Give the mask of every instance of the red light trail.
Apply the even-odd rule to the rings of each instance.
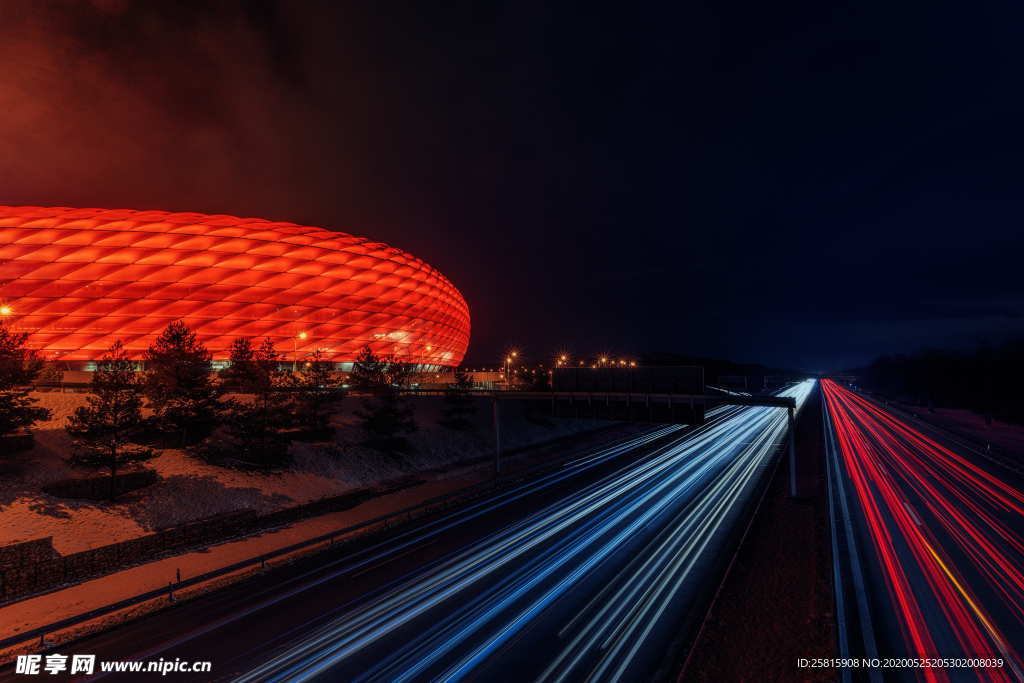
[[[922,658],[953,657],[1004,659],[1004,667],[974,670],[981,680],[1007,681],[1024,678],[1024,665],[1017,650],[1024,621],[1024,543],[1018,530],[1024,513],[1024,494],[994,475],[889,414],[870,401],[827,379],[821,385],[844,469],[857,500],[907,650],[900,655]],[[920,676],[926,681],[943,681],[964,670],[920,669]]]

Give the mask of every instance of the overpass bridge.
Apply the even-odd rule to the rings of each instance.
[[[497,476],[501,471],[502,442],[501,435],[501,413],[500,404],[504,401],[533,401],[549,403],[552,416],[664,424],[701,425],[708,408],[724,405],[772,407],[787,410],[788,424],[788,455],[790,468],[790,496],[796,496],[795,427],[796,402],[793,397],[731,394],[717,395],[706,394],[570,391],[525,392],[515,391],[471,391],[471,395],[491,400],[495,435],[494,471]],[[445,391],[429,390],[406,390],[401,393],[412,395],[444,395]]]

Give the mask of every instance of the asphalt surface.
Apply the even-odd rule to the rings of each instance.
[[[674,674],[671,646],[692,623],[717,581],[732,538],[786,433],[784,408],[726,408],[714,410],[706,424],[696,429],[665,428],[571,459],[555,471],[520,483],[463,508],[427,518],[355,548],[325,553],[63,647],[66,653],[95,653],[98,660],[210,660],[212,674],[168,674],[166,680],[425,680],[467,678],[477,680],[651,680]],[[787,390],[801,401],[811,389],[807,383]],[[18,680],[9,668],[0,673],[0,680]],[[97,679],[127,679],[130,674],[110,674]]]
[[[833,479],[846,503],[839,506],[838,528],[849,528],[856,550],[843,553],[849,656],[881,659],[882,667],[852,667],[843,672],[847,680],[1006,680],[1024,680],[1020,650],[1024,645],[1024,499],[1017,476],[942,432],[900,415],[833,382],[823,381],[832,446]],[[943,661],[981,658],[989,663]]]

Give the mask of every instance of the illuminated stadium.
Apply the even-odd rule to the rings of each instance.
[[[226,359],[231,342],[237,337],[270,338],[286,360],[308,358],[315,350],[334,363],[350,363],[364,346],[405,363],[427,367],[456,366],[465,355],[470,333],[469,308],[458,290],[438,271],[411,255],[382,243],[316,227],[223,215],[150,211],[27,207],[0,207],[0,317],[16,331],[29,333],[29,344],[46,359],[86,367],[120,338],[133,358],[139,358],[170,321],[182,320],[197,333],[217,361]]]

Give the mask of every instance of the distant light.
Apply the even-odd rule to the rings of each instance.
[[[4,306],[0,306],[0,315],[10,315],[13,313],[13,309],[9,306],[5,305]]]
[[[297,335],[299,339],[303,339],[304,340],[308,337],[308,333],[304,331],[302,331]]]

